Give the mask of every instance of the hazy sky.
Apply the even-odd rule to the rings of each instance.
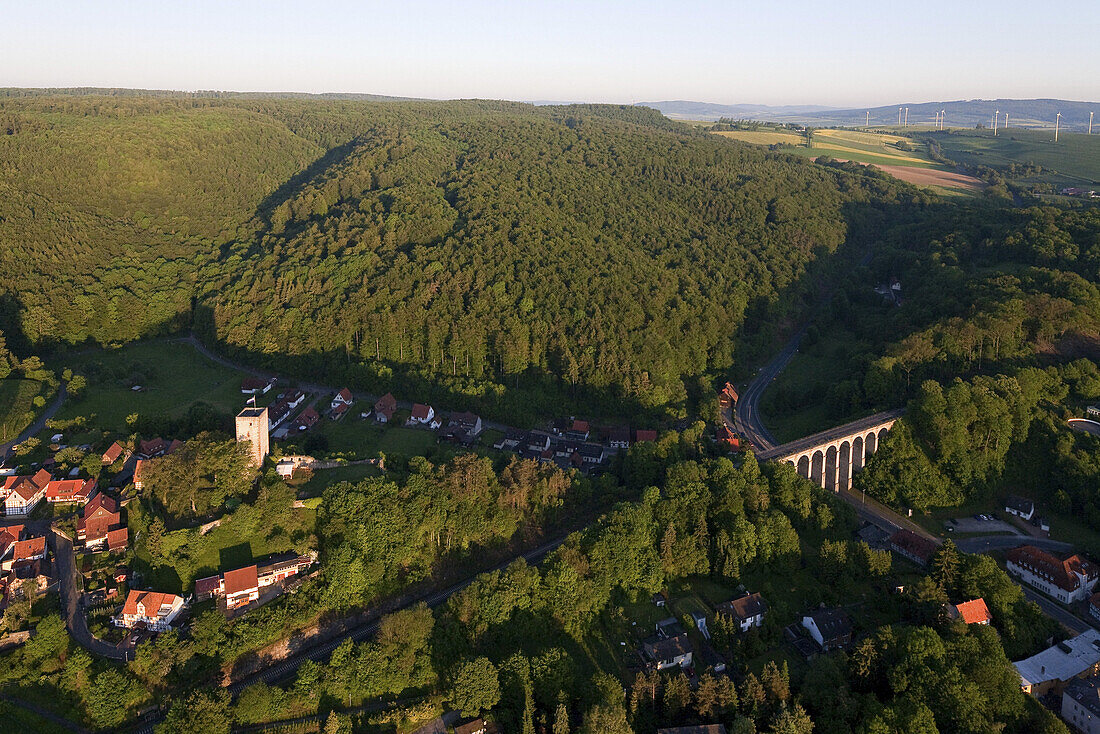
[[[0,0],[0,86],[99,86],[256,91],[357,92],[440,98],[479,97],[536,100],[629,102],[683,99],[728,103],[868,105],[967,98],[1036,97],[1100,100],[1100,0],[1072,0],[1067,2],[939,0],[900,4],[889,0],[668,2],[631,1],[487,2],[392,0],[388,2],[263,2],[146,0],[141,2]]]

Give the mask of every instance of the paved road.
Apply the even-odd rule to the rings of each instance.
[[[1093,626],[1065,609],[1055,602],[1041,594],[1025,586],[1020,585],[1026,598],[1036,603],[1045,614],[1060,623],[1076,635],[1094,628]]]
[[[39,433],[46,427],[46,421],[52,419],[64,402],[67,395],[66,383],[62,381],[54,398],[39,417],[21,433],[13,439],[0,445],[0,464],[7,460],[14,446]]]
[[[807,327],[803,326],[792,337],[775,357],[757,373],[756,377],[742,391],[734,408],[733,425],[729,427],[729,418],[726,418],[728,427],[746,436],[754,449],[759,452],[773,448],[778,442],[764,424],[760,416],[758,404],[763,393],[775,378],[787,365],[798,350],[799,345],[806,332]]]
[[[94,637],[87,626],[87,619],[81,604],[82,580],[77,568],[72,540],[60,531],[52,530],[49,537],[53,548],[63,613],[67,628],[70,634],[79,644],[90,652],[99,656],[119,660],[125,660],[125,652],[111,644]]]
[[[1044,538],[1039,538],[1023,535],[993,535],[989,536],[975,537],[961,539],[954,541],[961,551],[969,553],[980,553],[1011,549],[1026,545],[1030,545],[1052,552],[1068,552],[1073,550],[1074,546],[1068,543]]]

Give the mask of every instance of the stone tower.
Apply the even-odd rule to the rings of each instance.
[[[269,453],[269,420],[267,407],[245,407],[236,417],[236,437],[238,441],[246,441],[250,442],[251,463],[255,466],[260,466]]]

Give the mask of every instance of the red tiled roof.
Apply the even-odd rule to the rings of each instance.
[[[345,387],[338,392],[333,400],[337,399],[350,404],[352,401],[352,394],[349,389]]]
[[[159,592],[130,590],[123,608],[123,615],[138,615],[138,602],[145,604],[146,616],[155,617],[160,607],[167,605],[171,606],[178,597],[172,594]]]
[[[213,595],[220,589],[221,583],[221,576],[217,575],[196,580],[195,585],[195,595]]]
[[[84,518],[89,518],[99,510],[112,514],[117,513],[119,508],[117,500],[103,492],[99,492],[88,501],[84,506],[82,512]]]
[[[727,614],[740,621],[752,618],[759,614],[766,612],[768,605],[759,593],[752,593],[716,606],[716,612]]]
[[[106,535],[109,550],[114,551],[125,549],[128,545],[128,528],[122,527],[117,529],[109,530]]]
[[[588,433],[590,429],[589,422],[582,420],[577,420],[575,419],[572,424],[572,430],[577,432],[584,433]]]
[[[45,552],[46,544],[46,540],[44,536],[39,536],[16,542],[13,557],[13,561],[18,561],[32,558]]]
[[[638,442],[657,441],[657,430],[639,429],[635,431],[635,441]]]
[[[95,480],[73,479],[69,480],[56,480],[49,482],[46,486],[46,499],[51,502],[66,501],[77,501],[81,499],[86,499],[95,487]]]
[[[314,425],[319,421],[320,417],[316,410],[311,406],[302,411],[298,418],[298,425],[303,426],[310,427]]]
[[[261,390],[267,385],[267,381],[253,376],[249,376],[242,380],[241,387],[242,392],[245,391],[250,391]]]
[[[140,453],[146,456],[152,456],[163,453],[167,450],[169,445],[167,441],[159,437],[145,441],[141,441],[139,445]]]
[[[396,400],[392,394],[393,393],[388,393],[383,396],[375,403],[374,408],[375,411],[384,415],[388,418],[392,417],[393,412],[396,410]]]
[[[980,624],[992,622],[992,618],[983,598],[979,598],[956,605],[956,610],[963,621],[968,624]]]
[[[331,414],[334,416],[338,416],[342,415],[347,412],[349,408],[348,404],[344,403],[338,403],[335,407],[331,409]]]
[[[125,450],[116,440],[102,455],[102,463],[107,464],[112,464],[122,456]]]
[[[254,564],[247,567],[226,572],[224,576],[225,592],[227,596],[249,591],[258,588],[258,583],[257,566]]]
[[[1090,579],[1100,575],[1100,571],[1095,564],[1077,555],[1073,555],[1062,560],[1034,546],[1024,546],[1008,551],[1006,555],[1007,560],[1017,565],[1022,566],[1047,579],[1069,593],[1080,587],[1078,573]]]
[[[411,415],[414,418],[421,421],[427,420],[431,409],[426,405],[417,403],[413,406]]]
[[[44,487],[48,483],[52,480],[52,476],[46,469],[41,469],[30,478],[34,484],[40,488]]]

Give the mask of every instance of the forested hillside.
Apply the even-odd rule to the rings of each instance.
[[[684,130],[649,109],[598,106],[546,107],[490,102],[437,103],[246,99],[39,96],[0,98],[0,221],[0,260],[20,317],[0,326],[37,344],[114,343],[193,326],[224,348],[298,372],[326,372],[367,388],[404,385],[422,391],[437,389],[491,413],[505,405],[529,407],[532,393],[625,405],[624,410],[682,413],[691,378],[731,364],[735,334],[749,308],[779,313],[806,288],[797,281],[813,258],[844,243],[855,210],[918,195],[883,178],[829,169]]]

